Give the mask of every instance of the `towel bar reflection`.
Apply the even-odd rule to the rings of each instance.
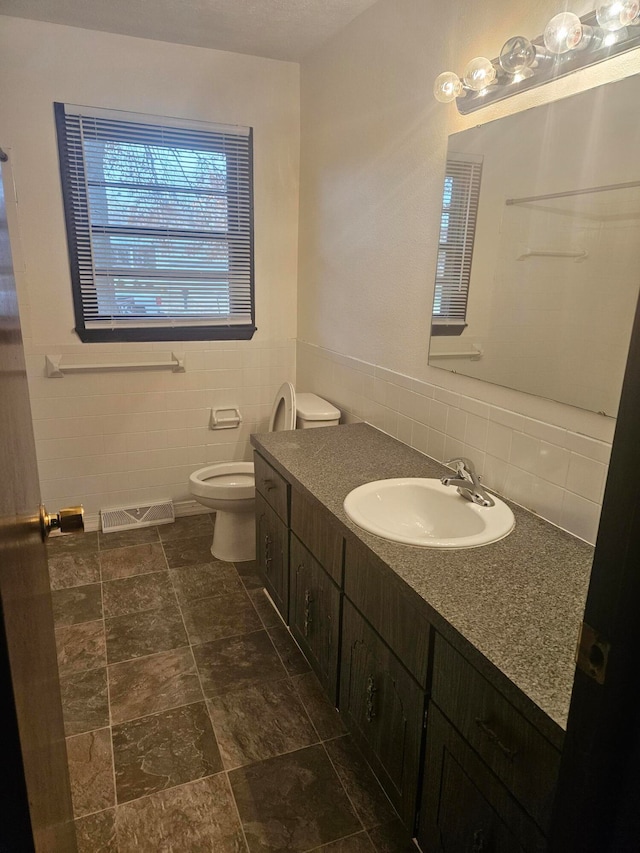
[[[170,369],[174,372],[185,372],[185,353],[179,353],[171,352],[171,360],[156,361],[88,363],[82,364],[62,364],[63,355],[45,355],[45,370],[48,378],[62,378],[66,373],[105,371],[125,371],[155,369]]]
[[[588,258],[588,253],[586,250],[580,251],[563,251],[541,250],[534,250],[528,249],[516,258],[519,262],[531,257],[548,257],[569,258],[573,259],[576,263],[584,261]]]
[[[457,359],[468,358],[472,360],[477,360],[481,359],[483,355],[483,351],[482,347],[475,347],[469,351],[456,351],[436,353],[432,352],[429,355],[429,359],[444,359],[453,358]]]

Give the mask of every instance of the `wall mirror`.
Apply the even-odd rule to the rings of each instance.
[[[614,417],[617,409],[640,282],[640,126],[636,105],[640,102],[640,75],[635,76],[452,135],[449,139],[429,359],[430,365]]]

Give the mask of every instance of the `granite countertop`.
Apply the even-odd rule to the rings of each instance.
[[[343,510],[343,499],[355,487],[373,480],[397,477],[440,477],[447,468],[367,424],[360,424],[254,435],[251,443],[293,482],[324,504],[349,531],[375,554],[440,618],[433,620],[436,629],[451,627],[562,729],[566,728],[575,665],[575,650],[586,599],[593,554],[592,547],[507,500],[516,518],[515,530],[506,538],[492,544],[468,550],[426,549],[394,543],[365,532],[350,521]]]

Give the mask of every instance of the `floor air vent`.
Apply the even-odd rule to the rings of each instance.
[[[174,522],[175,518],[173,503],[169,501],[138,507],[117,508],[101,510],[101,526],[104,533],[129,530],[149,526]]]

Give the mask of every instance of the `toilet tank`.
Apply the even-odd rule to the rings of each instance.
[[[340,411],[327,401],[312,393],[296,393],[296,428],[302,429],[338,425],[341,414]]]

